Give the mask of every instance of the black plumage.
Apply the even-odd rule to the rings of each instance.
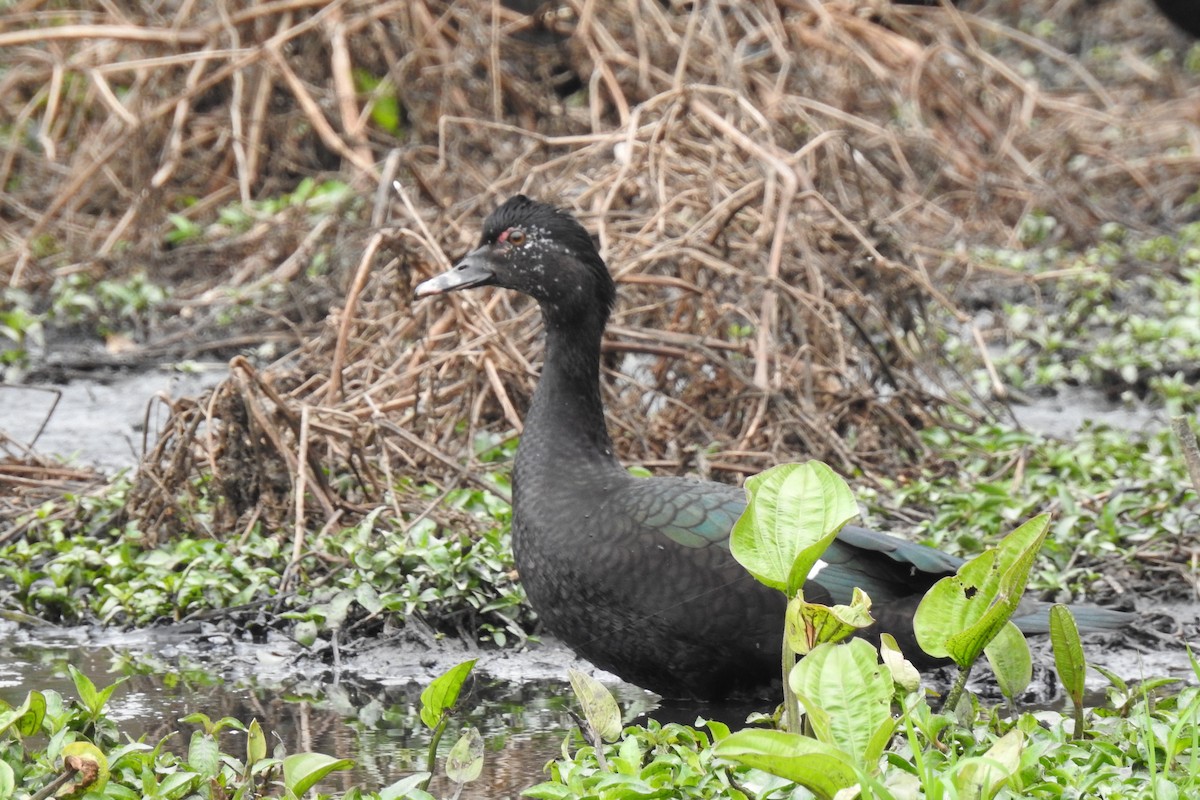
[[[625,679],[671,697],[719,698],[734,693],[760,692],[779,679],[783,595],[758,583],[732,558],[728,543],[731,528],[747,502],[742,488],[678,477],[646,479],[631,477],[616,459],[605,422],[599,383],[601,338],[615,299],[614,282],[587,232],[569,213],[519,195],[507,201],[486,219],[480,245],[451,270],[416,287],[418,297],[480,286],[503,287],[530,295],[539,303],[547,334],[543,371],[524,422],[513,474],[513,545],[517,567],[530,600],[546,628],[582,656]],[[850,525],[841,532],[805,585],[805,596],[812,601],[847,603],[856,585],[872,597],[876,628],[894,633],[912,659],[922,661],[912,635],[911,617],[924,591],[937,580],[956,571],[962,560],[930,548]],[[1093,608],[1079,618],[1081,627],[1115,627],[1128,615]],[[1021,623],[1028,629],[1045,628],[1045,610]]]

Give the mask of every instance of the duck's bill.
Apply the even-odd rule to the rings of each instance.
[[[414,291],[417,298],[489,284],[493,277],[493,273],[483,253],[476,249],[450,270],[419,284]]]

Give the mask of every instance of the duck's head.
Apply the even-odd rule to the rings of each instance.
[[[489,215],[484,224],[479,246],[448,271],[418,285],[414,294],[421,297],[481,286],[494,286],[511,289],[529,295],[538,301],[548,322],[567,322],[573,319],[593,318],[607,319],[615,297],[613,281],[589,234],[571,213],[517,194],[510,198]]]

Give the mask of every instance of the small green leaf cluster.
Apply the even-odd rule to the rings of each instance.
[[[119,331],[143,327],[152,313],[169,298],[168,290],[152,281],[142,272],[135,272],[120,280],[95,280],[84,273],[73,273],[56,279],[51,288],[51,303],[45,318],[46,323],[60,326],[84,324],[93,324],[100,334],[105,335]]]
[[[355,68],[353,74],[356,90],[368,96],[371,120],[381,130],[393,137],[400,136],[404,133],[404,111],[395,85],[389,76],[378,77],[364,68]]]
[[[264,796],[265,791],[287,798],[300,798],[330,773],[353,766],[351,761],[313,753],[286,755],[280,745],[269,756],[266,734],[255,720],[248,725],[229,717],[214,721],[200,712],[181,720],[199,725],[181,754],[170,748],[173,732],[152,745],[143,740],[122,742],[117,725],[104,711],[113,692],[124,679],[100,689],[84,674],[69,666],[78,699],[69,701],[56,691],[30,690],[22,704],[12,707],[0,701],[0,797],[18,799],[54,796],[86,797],[90,800],[175,800],[192,797],[217,797],[240,800]],[[244,752],[237,755],[220,750],[220,735],[223,730],[239,731],[247,737]]]
[[[512,639],[523,640],[532,618],[512,560],[510,538],[511,511],[509,505],[491,493],[471,488],[452,491],[444,503],[472,518],[476,523],[449,530],[426,518],[404,532],[382,523],[380,511],[367,516],[359,525],[342,531],[326,543],[328,554],[346,558],[350,567],[336,576],[336,595],[352,594],[361,604],[364,593],[375,598],[366,610],[372,614],[386,612],[405,618],[418,613],[440,629],[459,632],[503,647]],[[482,529],[469,530],[482,523]]]
[[[6,289],[0,299],[0,369],[0,377],[5,377],[11,368],[22,368],[28,364],[30,356],[30,348],[41,346],[44,341],[43,316],[31,311],[32,303],[28,295],[12,289]]]
[[[19,800],[57,796],[85,797],[89,800],[182,800],[201,797],[240,800],[269,796],[288,798],[335,796],[315,793],[316,785],[334,772],[352,768],[355,762],[318,753],[287,754],[281,744],[268,753],[268,737],[256,720],[247,725],[230,716],[215,720],[202,713],[192,713],[180,721],[198,725],[183,748],[175,731],[152,744],[123,737],[116,723],[105,713],[109,698],[125,679],[98,689],[87,676],[69,666],[78,699],[71,701],[54,691],[30,690],[22,704],[13,708],[0,700],[0,798]],[[476,661],[472,660],[454,666],[436,679],[421,693],[420,720],[432,731],[426,771],[414,773],[376,792],[355,788],[336,796],[349,800],[433,800],[427,789],[435,768],[441,736],[458,712],[459,700]],[[460,788],[480,777],[484,755],[483,739],[477,729],[469,725],[446,754],[444,766],[446,776]],[[222,731],[235,731],[245,735],[244,753],[222,750]]]
[[[60,624],[97,623],[132,626],[180,620],[201,612],[246,607],[245,615],[259,616],[264,601],[275,599],[289,567],[324,581],[299,580],[296,594],[281,605],[288,611],[276,620],[295,620],[295,637],[311,645],[335,630],[418,616],[437,629],[501,645],[523,637],[533,618],[515,574],[509,540],[510,507],[490,492],[462,489],[450,493],[446,502],[464,524],[444,527],[427,518],[405,530],[379,508],[355,526],[329,533],[316,551],[291,566],[287,537],[267,535],[258,524],[238,540],[220,541],[203,536],[163,537],[150,549],[134,523],[122,520],[121,513],[129,482],[120,477],[102,494],[47,503],[26,520],[26,534],[0,546],[0,580],[11,587],[0,599],[0,607]],[[196,528],[211,511],[202,491],[192,523]],[[432,487],[422,496],[437,496]]]
[[[1175,694],[1162,694],[1129,687],[1118,681],[1109,691],[1124,707],[1088,711],[1087,739],[1074,736],[1072,719],[1057,712],[1026,712],[1007,718],[996,709],[981,712],[974,703],[966,703],[965,713],[935,712],[923,697],[911,701],[898,719],[898,734],[881,759],[878,775],[861,774],[855,784],[860,800],[901,800],[912,798],[994,797],[1001,798],[1188,798],[1200,791],[1200,688],[1188,687]],[[728,729],[716,722],[697,727],[651,722],[625,728],[620,739],[600,749],[587,743],[549,765],[549,780],[526,791],[526,796],[551,800],[676,797],[728,800],[810,798],[815,794],[799,784],[753,766],[731,763],[720,756],[731,752]],[[770,738],[782,732],[747,728],[756,749],[770,751]],[[772,770],[798,754],[781,749]]]
[[[1097,563],[1136,554],[1145,557],[1173,548],[1180,535],[1191,528],[1197,500],[1188,487],[1186,468],[1168,431],[1125,431],[1102,426],[1086,426],[1069,442],[1003,425],[962,422],[961,426],[925,430],[922,437],[936,455],[919,474],[885,480],[882,492],[863,486],[857,491],[870,509],[878,509],[884,517],[918,518],[913,535],[936,547],[959,553],[977,553],[988,543],[979,532],[1002,530],[1045,509],[1054,511],[1043,553],[1032,573],[1030,588],[1077,591],[1098,579]]]
[[[0,547],[0,577],[12,587],[3,600],[7,607],[57,624],[76,624],[82,622],[138,626],[183,618],[197,611],[241,605],[270,594],[279,576],[281,555],[278,540],[251,535],[243,543],[184,538],[166,541],[148,550],[140,532],[131,524],[116,519],[128,487],[128,479],[118,478],[102,498],[64,498],[65,503],[77,502],[80,514],[96,523],[91,536],[80,537],[65,517],[54,514],[54,504],[45,504],[37,513],[44,521],[34,526],[35,532]]]
[[[1079,254],[1051,248],[1026,251],[989,251],[978,254],[984,262],[1033,273],[1053,271],[1059,278],[1038,281],[1038,302],[1014,302],[1003,305],[1006,341],[1001,351],[992,356],[998,374],[1009,387],[1027,391],[1089,385],[1128,399],[1147,397],[1176,413],[1196,408],[1200,401],[1197,366],[1200,362],[1200,222],[1183,226],[1175,236],[1135,240],[1120,231],[1110,231],[1107,240]],[[947,340],[950,356],[970,362],[977,358],[972,342]],[[975,371],[977,388],[987,395],[991,377],[982,369]],[[1045,218],[1032,217],[1026,228],[1043,233]],[[1041,238],[1034,236],[1030,244],[1040,244]]]
[[[252,201],[248,204],[232,203],[218,210],[216,222],[209,226],[202,225],[183,213],[168,214],[171,227],[164,236],[165,243],[174,246],[188,244],[204,239],[216,240],[247,232],[257,223],[268,221],[272,217],[292,209],[298,210],[314,217],[320,217],[354,205],[356,194],[347,183],[337,180],[326,180],[319,182],[309,176],[299,182],[293,191],[275,197]],[[191,206],[197,202],[195,198],[184,199],[184,206]]]
[[[651,719],[646,725],[625,728],[618,743],[599,747],[589,744],[578,747],[573,756],[556,760],[549,765],[549,780],[526,789],[523,795],[540,800],[567,800],[571,798],[601,798],[608,800],[643,798],[735,798],[745,800],[761,791],[796,786],[766,773],[758,773],[752,781],[749,770],[728,768],[718,760],[712,749],[713,743],[729,735],[729,728],[718,722],[707,722],[707,730],[673,723],[663,725]],[[777,793],[771,797],[788,797]],[[740,773],[740,784],[734,773]],[[752,787],[755,794],[747,795]]]

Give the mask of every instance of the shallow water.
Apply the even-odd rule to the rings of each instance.
[[[155,444],[157,426],[167,417],[167,407],[155,397],[160,394],[168,398],[195,396],[219,382],[226,374],[225,364],[215,364],[192,372],[158,371],[114,374],[103,380],[79,380],[55,386],[0,385],[0,456],[7,450],[16,455],[31,447],[39,454],[59,457],[69,462],[97,467],[108,472],[134,467],[143,451],[143,435],[149,422],[148,446]]]
[[[215,720],[227,715],[246,723],[257,718],[273,747],[281,742],[288,754],[307,751],[354,759],[355,770],[333,774],[318,786],[322,792],[344,791],[355,785],[376,790],[423,768],[430,735],[419,720],[420,692],[436,671],[412,657],[395,664],[384,682],[348,672],[336,677],[329,669],[305,660],[291,642],[246,646],[222,637],[187,636],[166,632],[93,636],[79,630],[29,633],[0,623],[0,699],[18,704],[30,689],[54,689],[69,698],[76,695],[66,665],[74,665],[101,687],[130,674],[114,693],[106,709],[124,734],[156,743],[170,733],[169,747],[183,753],[196,726],[179,720],[198,711]],[[569,693],[565,681],[541,676],[531,660],[533,679],[518,682],[498,678],[480,669],[463,704],[464,716],[452,724],[443,740],[442,754],[453,744],[461,724],[477,725],[487,744],[483,774],[461,796],[483,798],[519,797],[521,790],[542,779],[545,764],[560,752],[563,737],[574,723],[566,710]],[[221,732],[222,750],[241,753],[244,739],[234,730]],[[458,663],[463,653],[444,653],[427,664]],[[436,796],[449,796],[455,788],[442,778],[433,786]],[[568,654],[556,650],[559,663],[571,660]]]
[[[261,723],[271,745],[282,744],[286,753],[317,752],[355,760],[355,769],[332,775],[317,787],[323,792],[342,792],[354,786],[376,790],[423,768],[430,735],[419,720],[420,690],[445,669],[470,657],[480,658],[462,706],[463,716],[452,724],[441,744],[444,756],[464,724],[476,725],[486,742],[484,773],[461,794],[467,798],[516,798],[526,788],[545,779],[545,764],[558,756],[575,722],[568,709],[576,707],[565,678],[568,666],[595,673],[614,690],[628,722],[650,711],[656,720],[694,723],[699,715],[739,727],[751,711],[770,711],[769,703],[728,705],[676,704],[656,707],[655,696],[594,670],[551,641],[522,651],[475,652],[456,642],[440,642],[434,649],[367,642],[359,654],[347,652],[338,671],[308,656],[296,644],[283,638],[264,644],[247,644],[220,633],[175,629],[127,633],[73,629],[28,629],[0,621],[0,699],[17,704],[30,689],[55,689],[68,698],[75,695],[66,665],[75,665],[101,687],[128,675],[109,701],[108,712],[125,734],[155,743],[167,735],[170,748],[183,753],[195,725],[179,721],[192,712]],[[1086,645],[1089,661],[1100,664],[1131,681],[1163,675],[1196,682],[1183,645],[1164,641],[1163,646]],[[1062,708],[1047,641],[1034,638],[1035,680],[1021,703],[1026,708]],[[1000,699],[986,669],[978,669],[971,688],[992,702]],[[1090,675],[1091,703],[1103,703],[1106,682],[1094,671]],[[222,732],[222,750],[239,753],[244,744],[239,732]],[[1194,627],[1200,608],[1186,605],[1171,612]],[[451,796],[455,788],[442,776],[432,785],[435,796]],[[949,674],[931,676],[930,686],[945,691]]]

